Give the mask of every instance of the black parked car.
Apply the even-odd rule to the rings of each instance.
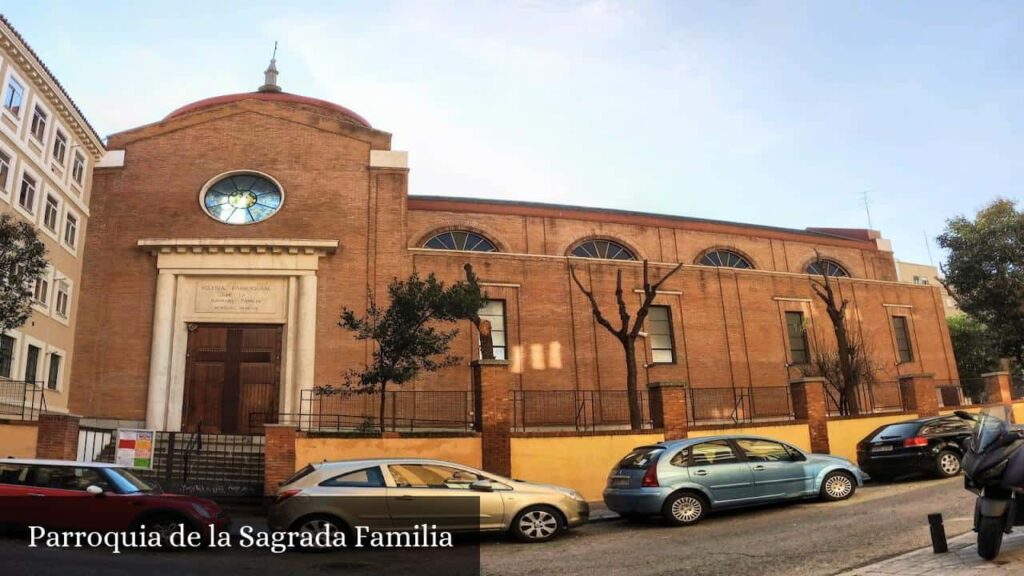
[[[881,482],[899,477],[923,473],[943,478],[955,476],[961,472],[961,460],[972,432],[972,423],[953,416],[920,419],[890,424],[876,429],[857,445],[858,465],[873,479]]]

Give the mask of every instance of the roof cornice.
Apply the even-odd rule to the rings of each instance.
[[[11,60],[21,68],[39,91],[48,101],[69,128],[97,160],[106,152],[102,140],[81,111],[54,75],[20,34],[2,14],[0,14],[0,48],[10,56]]]

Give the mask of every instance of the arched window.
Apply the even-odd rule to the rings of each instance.
[[[749,261],[741,255],[735,252],[727,250],[712,250],[704,254],[700,259],[699,265],[747,269],[752,269],[753,267]]]
[[[601,239],[594,239],[585,241],[572,248],[571,255],[575,257],[620,260],[636,260],[635,256],[629,249],[622,245],[613,241]]]
[[[473,232],[462,230],[453,230],[440,233],[432,237],[423,244],[424,248],[443,250],[454,250],[488,252],[496,252],[498,251],[494,244],[489,240],[481,235]]]
[[[819,275],[823,273],[828,276],[839,277],[848,277],[849,275],[846,269],[841,265],[833,260],[823,259],[819,259],[808,264],[805,270],[806,274]]]

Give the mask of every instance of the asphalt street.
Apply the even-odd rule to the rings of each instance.
[[[528,546],[501,540],[486,543],[481,549],[484,574],[497,575],[551,574],[553,567],[566,574],[647,576],[676,574],[746,576],[826,576],[930,544],[927,513],[942,512],[948,536],[970,531],[975,496],[963,489],[963,480],[959,477],[946,480],[922,480],[861,488],[852,500],[836,503],[805,502],[713,515],[697,526],[683,528],[667,527],[656,521],[637,523],[616,521],[593,524],[544,546]]]
[[[478,546],[483,575],[573,574],[639,576],[669,574],[743,576],[747,575],[828,576],[930,544],[926,514],[942,511],[949,536],[969,531],[974,497],[963,489],[961,477],[942,481],[928,480],[864,487],[851,500],[838,503],[805,502],[711,515],[698,526],[684,528],[668,527],[655,520],[636,523],[619,520],[592,523],[545,544],[519,544],[503,536],[460,538],[455,550],[440,551],[418,550],[395,553],[360,554],[350,550],[324,554],[290,553],[278,556],[265,551],[137,552],[115,556],[104,550],[63,550],[28,548],[25,538],[0,537],[0,563],[3,575],[178,574],[347,574],[442,574],[475,573]]]

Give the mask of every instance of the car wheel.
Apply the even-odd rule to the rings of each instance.
[[[936,456],[935,467],[937,476],[941,478],[948,478],[958,475],[961,471],[961,459],[959,455],[952,451],[948,450],[943,450]]]
[[[543,542],[554,538],[560,531],[563,525],[561,514],[554,508],[547,506],[533,506],[520,511],[515,517],[512,522],[510,531],[515,538],[524,542]]]
[[[710,507],[706,497],[694,492],[680,492],[669,497],[663,505],[662,514],[666,521],[676,526],[692,525],[701,521],[706,515]]]
[[[847,499],[853,496],[856,490],[856,482],[853,476],[847,472],[837,471],[832,471],[823,480],[820,492],[820,499],[827,501],[838,501]]]
[[[289,529],[293,532],[317,534],[329,529],[332,532],[342,532],[346,534],[346,539],[353,537],[348,527],[344,522],[333,516],[326,514],[312,514],[301,518],[295,521]],[[314,551],[321,549],[318,547],[315,546],[311,547],[305,547],[302,549]]]

